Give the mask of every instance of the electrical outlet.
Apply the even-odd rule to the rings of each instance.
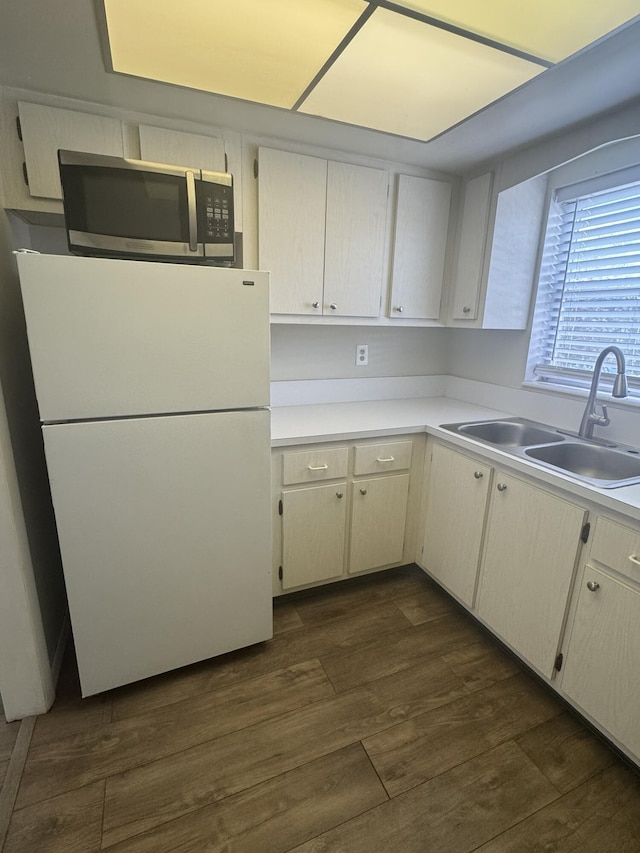
[[[356,345],[356,361],[355,359],[356,366],[364,366],[368,365],[368,345],[362,344]]]

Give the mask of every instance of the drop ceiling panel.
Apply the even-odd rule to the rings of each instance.
[[[302,112],[426,141],[541,73],[544,67],[379,7],[334,63],[300,107]]]
[[[398,4],[512,47],[523,52],[554,62],[560,61],[637,16],[640,11],[637,0],[606,0],[596,3],[563,2],[559,0],[538,0],[529,3],[509,0],[401,0],[395,0]]]
[[[298,0],[182,0],[178,3],[174,0],[104,0],[113,70],[124,73],[287,108],[293,105],[368,5],[364,0],[315,0],[311,3]]]

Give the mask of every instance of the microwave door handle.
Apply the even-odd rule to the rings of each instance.
[[[197,242],[197,216],[196,203],[195,180],[195,173],[192,171],[186,171],[187,194],[188,214],[189,246],[190,251],[196,252],[198,247]]]

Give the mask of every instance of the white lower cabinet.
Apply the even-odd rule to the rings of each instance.
[[[467,606],[472,607],[474,603],[476,584],[492,471],[490,467],[470,457],[436,443],[432,448],[430,466],[426,523],[423,547],[423,563],[429,572],[450,592]]]
[[[351,485],[352,494],[351,505],[351,530],[348,569],[349,573],[357,573],[382,566],[400,562],[403,556],[408,493],[409,489],[409,473],[395,476],[380,477],[355,481]]]
[[[636,762],[640,762],[640,526],[598,515],[595,502],[585,500],[585,506],[566,498],[563,492],[487,463],[483,458],[431,440],[428,446],[426,511],[421,566],[548,682],[551,686]],[[588,508],[595,509],[588,528]]]
[[[640,757],[640,532],[605,518],[598,517],[590,559],[579,582],[576,608],[567,646],[562,674],[561,689],[583,712],[600,725],[624,748],[632,753],[637,762]]]
[[[519,654],[548,678],[552,677],[580,544],[580,539],[586,513],[583,508],[520,479],[496,469],[481,567],[477,605],[478,616]]]
[[[487,465],[479,459],[435,443],[431,453],[425,534],[421,564],[517,653],[548,678],[552,677],[567,608],[567,602],[575,570],[586,512],[583,508],[530,483]]]
[[[347,509],[347,482],[339,482],[328,485],[319,485],[308,488],[290,489],[283,491],[282,541],[283,545],[282,562],[283,571],[282,586],[286,589],[340,576],[343,572]]]
[[[278,509],[275,515],[274,544],[275,594],[412,561],[414,553],[419,491],[419,476],[424,449],[424,437],[388,441],[366,441],[312,446],[301,450],[293,448],[273,451],[274,498]]]

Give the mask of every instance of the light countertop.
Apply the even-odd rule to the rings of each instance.
[[[346,403],[326,403],[313,405],[272,407],[272,447],[340,440],[425,431],[427,427],[459,421],[509,417],[510,414],[443,397],[383,400]]]
[[[329,403],[295,406],[273,406],[272,411],[272,447],[278,447],[413,433],[426,433],[442,439],[460,448],[469,450],[491,462],[528,475],[583,500],[624,515],[640,523],[640,485],[611,489],[600,489],[547,469],[466,437],[440,429],[441,424],[509,417],[513,414],[445,397],[418,398]]]

